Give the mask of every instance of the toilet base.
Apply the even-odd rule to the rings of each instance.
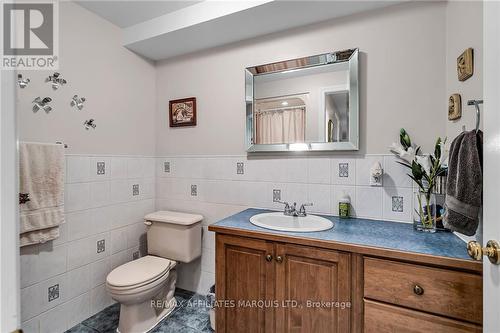
[[[134,306],[121,305],[120,310],[120,316],[119,325],[115,332],[120,333],[145,333],[150,331],[156,327],[159,323],[173,312],[177,305],[177,301],[174,297],[170,302],[169,306],[164,309],[159,315],[156,315],[156,310],[152,307],[150,302],[145,302],[148,304],[132,305]],[[148,321],[143,319],[148,318]]]
[[[159,322],[171,314],[178,304],[174,296],[177,275],[175,269],[171,270],[163,288],[156,296],[141,303],[129,304],[131,303],[121,304],[120,311],[119,325],[115,332],[122,333],[144,333],[148,332],[157,326]]]

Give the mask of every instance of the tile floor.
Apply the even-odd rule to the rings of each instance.
[[[177,289],[175,295],[178,303],[177,307],[170,316],[163,320],[151,333],[209,333],[213,332],[210,327],[209,317],[206,297],[192,292],[181,289]],[[70,329],[65,333],[115,333],[118,325],[120,308],[119,310],[119,304],[114,304]]]

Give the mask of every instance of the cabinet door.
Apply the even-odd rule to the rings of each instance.
[[[342,333],[349,332],[350,304],[350,255],[345,253],[309,247],[286,244],[277,244],[276,249],[276,297],[282,305],[276,309],[276,333],[310,333],[337,332]],[[291,302],[297,301],[297,306]]]
[[[265,308],[262,302],[272,300],[274,296],[274,263],[267,255],[273,255],[273,244],[269,242],[247,238],[217,234],[216,257],[216,277],[217,313],[217,333],[241,333],[274,332],[274,311]]]

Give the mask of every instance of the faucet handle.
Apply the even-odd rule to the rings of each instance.
[[[285,205],[284,210],[284,214],[287,215],[291,214],[292,210],[292,209],[289,203],[285,201],[277,200],[276,202],[280,203]]]
[[[311,203],[304,203],[300,206],[299,213],[300,216],[307,216],[305,207],[308,206],[313,206],[313,205],[312,201]]]
[[[289,203],[285,201],[277,200],[275,202],[282,204],[286,205],[284,206],[289,206]]]

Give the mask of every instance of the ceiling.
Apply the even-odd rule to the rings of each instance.
[[[174,12],[186,7],[193,5],[202,1],[75,1],[81,6],[91,11],[112,23],[122,28],[125,28],[151,19],[160,16]]]
[[[77,1],[77,3],[121,28],[123,32],[123,46],[147,58],[154,60],[162,60],[259,36],[345,16],[381,8],[411,0],[371,0],[361,1],[355,0],[313,1],[253,0],[247,1],[166,1]]]

